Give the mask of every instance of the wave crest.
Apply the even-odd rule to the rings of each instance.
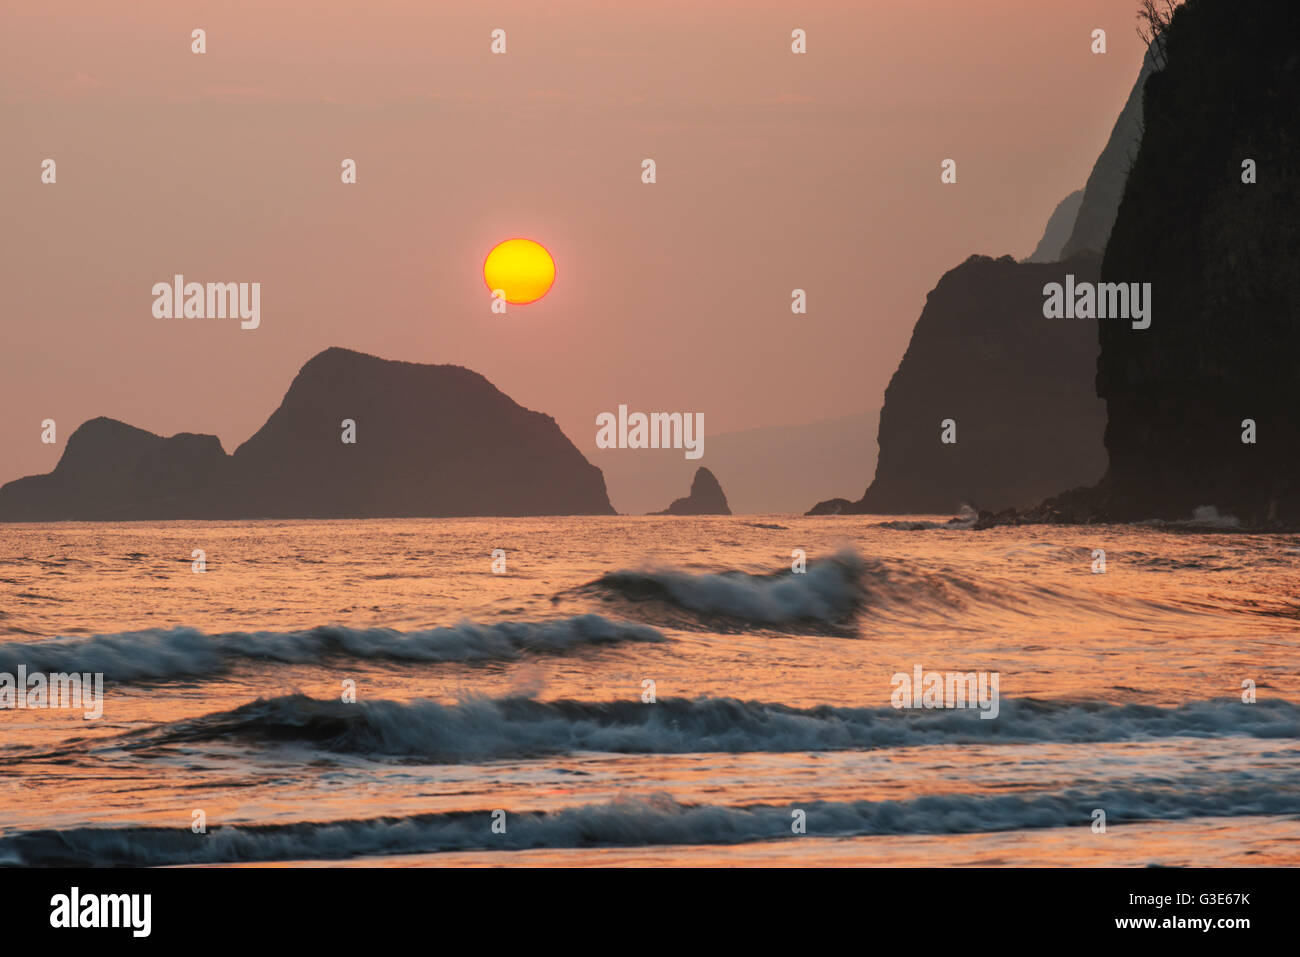
[[[335,752],[377,756],[405,756],[440,762],[484,761],[578,751],[629,753],[785,752],[851,750],[969,743],[1092,742],[1181,736],[1194,737],[1243,736],[1266,738],[1300,737],[1300,707],[1276,698],[1248,705],[1233,701],[1199,701],[1171,708],[1095,702],[1063,704],[1027,699],[1003,699],[997,720],[982,720],[975,709],[920,710],[821,706],[806,708],[725,698],[663,699],[649,705],[634,699],[604,702],[538,701],[528,697],[472,698],[459,703],[372,701],[352,703],[294,695],[256,701],[236,709],[123,735],[118,741],[131,750],[185,742],[233,739],[263,743],[296,742]]]
[[[292,664],[313,663],[330,657],[431,663],[512,660],[526,654],[563,654],[581,647],[626,642],[665,642],[669,639],[652,627],[589,614],[543,622],[466,623],[405,633],[385,628],[359,629],[327,625],[303,631],[207,634],[191,628],[154,629],[81,638],[57,638],[36,642],[0,643],[0,672],[14,673],[21,664],[30,671],[103,673],[106,681],[124,683],[154,680],[210,677],[224,673],[233,662],[245,660]]]
[[[659,600],[699,614],[720,616],[772,625],[805,622],[837,623],[850,619],[867,598],[864,580],[868,564],[850,549],[833,556],[811,562],[802,574],[787,570],[769,574],[752,574],[740,571],[694,574],[674,569],[622,570],[605,574],[586,587],[634,601]]]
[[[705,844],[731,845],[763,840],[798,839],[791,831],[792,810],[804,810],[808,835],[838,837],[910,834],[959,834],[1090,824],[1093,808],[1105,807],[1108,824],[1214,816],[1300,813],[1300,784],[1294,774],[1271,780],[1269,788],[1248,782],[1217,787],[1200,776],[1115,788],[1075,788],[1047,793],[929,795],[905,801],[802,802],[797,805],[682,805],[666,797],[636,798],[549,811],[510,813],[505,834],[492,832],[493,817],[485,810],[322,822],[217,827],[203,835],[184,828],[79,828],[22,832],[0,838],[0,863],[28,866],[146,866],[292,860],[335,860],[368,856],[464,850],[507,850]]]

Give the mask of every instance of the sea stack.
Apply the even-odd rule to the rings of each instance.
[[[731,515],[725,495],[717,479],[708,468],[700,467],[696,471],[688,496],[676,499],[667,509],[651,514],[662,515]]]

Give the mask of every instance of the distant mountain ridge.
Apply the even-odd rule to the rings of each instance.
[[[584,458],[550,416],[522,408],[478,373],[460,367],[389,360],[332,347],[311,358],[299,371],[278,407],[258,432],[227,456],[216,436],[181,433],[168,439],[108,418],[91,419],[70,435],[63,455],[52,473],[19,479],[0,487],[0,521],[402,517],[500,515],[614,514],[600,470]],[[344,442],[344,420],[352,420],[355,442]]]
[[[1061,201],[1051,215],[1045,228],[1043,236],[1034,251],[1023,261],[1032,263],[1051,262],[1059,261],[1065,244],[1070,240],[1084,197],[1084,190],[1080,189],[1070,194]]]
[[[1061,260],[1069,259],[1083,253],[1103,254],[1114,225],[1131,167],[1137,153],[1143,130],[1143,93],[1147,79],[1154,69],[1153,57],[1149,52],[1144,58],[1137,79],[1104,147],[1088,177],[1081,203],[1068,239],[1058,255]]]

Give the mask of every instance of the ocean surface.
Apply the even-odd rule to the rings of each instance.
[[[394,865],[1300,865],[1300,538],[1193,526],[1018,527],[976,531],[942,518],[740,516],[295,522],[0,525],[0,671],[103,673],[103,717],[68,708],[0,709],[0,863],[127,865],[305,864]],[[998,716],[984,719],[978,708],[893,708],[894,674],[922,671],[998,673]],[[493,550],[504,549],[505,574],[493,573]]]

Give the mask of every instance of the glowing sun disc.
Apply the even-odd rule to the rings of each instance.
[[[493,248],[484,261],[483,270],[484,279],[490,291],[502,290],[506,302],[513,304],[526,304],[538,300],[548,292],[555,280],[555,263],[549,252],[540,244],[530,239],[513,238],[502,242]]]

